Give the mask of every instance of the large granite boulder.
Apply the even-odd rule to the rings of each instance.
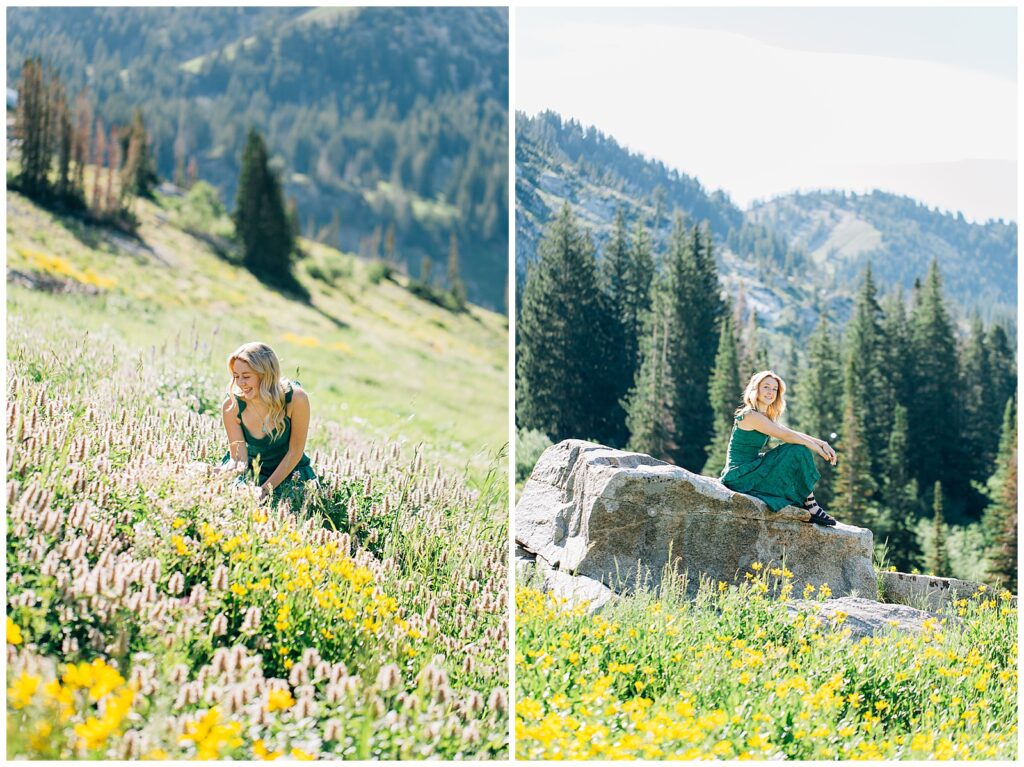
[[[587,577],[589,588],[599,582],[617,593],[659,584],[666,565],[687,576],[689,587],[694,590],[702,576],[733,583],[741,578],[751,564],[786,565],[793,573],[796,594],[808,583],[818,587],[826,582],[836,596],[851,595],[875,599],[877,587],[872,562],[872,533],[868,530],[841,524],[829,529],[808,523],[808,512],[791,506],[773,513],[760,500],[728,490],[717,479],[701,476],[641,454],[626,452],[579,440],[566,440],[545,450],[526,485],[515,511],[515,537],[519,547],[534,556],[547,581],[555,581],[550,572]]]

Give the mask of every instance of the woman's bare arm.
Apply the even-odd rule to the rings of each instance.
[[[229,442],[229,452],[233,464],[225,468],[228,470],[244,470],[248,462],[248,453],[247,448],[238,419],[240,414],[233,397],[229,396],[222,405],[222,416]]]
[[[801,444],[830,463],[834,463],[835,453],[830,453],[824,442],[776,423],[763,414],[756,411],[750,411],[746,416],[741,424],[750,424],[746,428],[742,425],[739,426],[745,430],[755,430],[790,444]]]
[[[301,388],[294,386],[290,413],[291,431],[288,450],[275,470],[264,484],[269,486],[269,490],[276,488],[289,476],[303,455],[307,438],[310,415],[310,406],[308,396]]]
[[[819,439],[807,434],[791,429],[794,433],[803,437],[819,445],[825,444],[825,440]]]

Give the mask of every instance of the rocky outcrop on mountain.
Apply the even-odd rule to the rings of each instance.
[[[657,588],[665,571],[685,574],[689,588],[695,591],[702,577],[735,583],[752,564],[785,565],[795,574],[794,587],[797,594],[807,583],[819,587],[826,582],[835,596],[875,597],[876,581],[872,563],[872,533],[868,530],[841,524],[829,529],[809,524],[807,512],[790,506],[775,514],[755,498],[730,491],[714,478],[701,476],[641,454],[626,452],[579,440],[566,440],[549,448],[539,460],[515,509],[516,541],[526,557],[532,556],[548,583],[557,583],[561,594],[580,590],[566,583],[563,576],[588,578],[587,587],[605,598],[643,586]],[[600,592],[595,584],[602,584],[609,592]]]

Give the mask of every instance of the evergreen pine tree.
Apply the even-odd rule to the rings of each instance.
[[[621,404],[634,380],[636,369],[629,364],[630,343],[634,346],[637,341],[628,337],[625,322],[630,309],[629,298],[629,244],[624,213],[619,208],[611,237],[604,247],[598,273],[601,290],[601,324],[608,343],[601,357],[601,377],[594,381],[595,404],[605,413],[605,425],[602,429],[606,442],[615,446],[622,446],[628,438],[625,412]]]
[[[567,202],[547,228],[539,248],[537,261],[529,267],[523,291],[522,307],[516,329],[518,335],[516,369],[516,416],[520,427],[541,430],[556,442],[570,437],[593,438],[599,429],[600,414],[593,407],[591,386],[599,366],[597,356],[603,352],[602,336],[594,330],[599,327],[601,309],[593,245],[589,236],[580,230]]]
[[[1014,442],[1007,464],[1006,479],[1002,490],[1001,505],[1003,509],[1002,519],[1003,523],[997,539],[997,544],[991,556],[990,573],[1006,588],[1016,594],[1018,581],[1018,516],[1017,493],[1017,447]]]
[[[395,226],[393,222],[388,225],[385,233],[384,248],[384,259],[386,263],[397,268],[397,262],[395,242]],[[332,215],[332,232],[335,228],[340,231],[340,220],[336,210]],[[332,238],[327,241],[331,242],[337,242],[338,234],[333,234]]]
[[[234,217],[236,233],[242,244],[244,265],[259,279],[281,286],[291,286],[294,281],[291,271],[294,243],[291,226],[286,212],[279,181],[270,168],[268,154],[262,138],[254,129],[250,129],[242,158]]]
[[[626,369],[634,373],[638,367],[639,340],[643,331],[643,315],[650,308],[652,284],[655,272],[654,259],[648,234],[642,223],[638,221],[635,227],[630,245],[626,278],[626,298],[624,305],[622,320],[626,339],[625,353],[626,361]]]
[[[18,183],[22,190],[31,197],[43,195],[49,190],[49,174],[53,157],[53,138],[50,125],[52,118],[52,97],[39,59],[27,59],[22,66],[15,126],[16,134],[21,139],[20,154],[20,168]]]
[[[460,275],[459,262],[458,240],[454,229],[450,234],[447,268],[448,289],[457,308],[462,309],[466,307],[466,291]],[[391,232],[393,237],[393,228]]]
[[[960,439],[962,457],[961,466],[972,482],[983,482],[991,475],[998,445],[999,431],[998,427],[999,407],[995,404],[992,378],[982,322],[978,314],[973,314],[969,336],[964,346],[961,360],[962,382],[960,387],[962,405]]]
[[[107,143],[108,151],[108,162],[106,174],[106,183],[104,199],[104,209],[109,216],[117,217],[121,211],[114,196],[113,181],[121,162],[120,144],[118,140],[118,128],[111,126],[109,139]]]
[[[842,458],[838,463],[834,502],[845,523],[860,526],[869,526],[873,520],[870,503],[876,489],[871,469],[870,451],[863,438],[863,427],[854,394],[855,385],[850,382],[855,378],[852,362],[848,361],[845,378],[846,384],[844,395],[844,412],[841,435],[837,451]]]
[[[801,431],[835,444],[833,434],[840,432],[843,414],[842,394],[844,385],[838,349],[830,333],[825,318],[821,317],[817,326],[808,341],[807,352],[807,366],[801,372],[793,387],[794,420]],[[828,508],[834,497],[835,469],[818,456],[814,456],[822,478],[815,489],[815,496],[824,507]]]
[[[857,298],[854,315],[846,329],[846,379],[844,390],[856,413],[858,425],[861,429],[859,440],[863,443],[869,462],[869,470],[872,477],[880,477],[884,471],[886,446],[892,429],[892,412],[893,396],[891,387],[885,376],[885,341],[882,331],[882,313],[876,298],[876,290],[870,265],[866,269],[863,284]]]
[[[57,176],[55,188],[56,193],[59,198],[66,199],[72,191],[71,164],[73,141],[73,129],[72,122],[63,85],[58,78],[54,78],[52,86],[52,103],[57,161]]]
[[[920,298],[911,316],[911,347],[915,365],[913,381],[914,395],[909,404],[910,443],[915,447],[911,454],[911,470],[920,487],[928,487],[941,478],[946,481],[945,488],[950,497],[963,498],[967,480],[958,463],[959,455],[956,444],[959,434],[957,414],[959,407],[957,393],[959,380],[955,341],[951,322],[943,302],[938,263],[933,261],[925,284],[920,291]]]
[[[672,322],[675,332],[672,338],[669,367],[673,380],[673,393],[676,447],[673,459],[678,466],[697,472],[702,469],[707,459],[706,448],[713,435],[713,416],[708,395],[711,370],[717,350],[720,319],[725,310],[720,290],[710,234],[695,226],[687,233],[681,217],[677,217],[666,267],[672,289]]]
[[[883,342],[883,377],[888,381],[892,396],[892,406],[899,404],[907,406],[913,395],[912,387],[912,352],[910,342],[910,328],[902,286],[882,303],[882,313],[881,330]]]
[[[626,422],[630,434],[628,449],[650,455],[661,460],[670,461],[676,447],[673,390],[673,384],[670,367],[670,351],[672,327],[671,289],[665,276],[656,276],[652,286],[651,307],[643,316],[644,323],[639,348],[640,363],[635,376],[635,382],[623,404],[627,414]]]
[[[744,385],[756,373],[764,370],[771,369],[767,351],[759,337],[759,323],[756,310],[750,309],[747,322],[739,340],[740,376]]]
[[[75,105],[73,152],[74,168],[72,186],[78,196],[84,196],[84,170],[90,159],[91,135],[93,123],[92,107],[89,101],[87,91],[83,90],[76,98]]]
[[[990,384],[992,400],[995,404],[996,424],[1001,415],[1006,401],[1015,395],[1018,386],[1015,356],[1004,328],[999,323],[993,323],[987,331],[984,345],[988,359],[988,367],[991,379]]]
[[[930,572],[937,576],[948,577],[949,573],[949,560],[946,545],[946,532],[943,514],[943,493],[941,481],[936,481],[934,487],[933,516],[933,549],[929,555],[926,566]]]
[[[620,317],[625,313],[623,308],[626,301],[630,254],[624,211],[620,208],[617,212],[612,233],[603,250],[599,268],[599,277],[601,288],[610,298],[616,316]]]
[[[146,198],[152,199],[159,180],[155,160],[151,150],[150,141],[141,108],[134,111],[130,127],[125,136],[124,152],[127,159],[122,170],[122,178],[126,193]]]
[[[888,531],[888,559],[899,571],[908,572],[919,559],[920,553],[915,531],[918,501],[916,481],[911,478],[908,464],[907,409],[901,405],[895,407],[893,430],[888,442],[887,465],[883,481],[884,501],[889,511],[890,527]]]
[[[708,457],[702,471],[704,475],[716,476],[720,475],[726,460],[729,441],[733,426],[734,412],[742,397],[743,391],[739,375],[739,364],[735,334],[733,330],[731,313],[727,310],[723,316],[716,357],[709,388],[709,396],[714,419],[714,437],[708,449]]]
[[[102,118],[97,118],[96,123],[92,165],[94,178],[93,183],[91,210],[96,217],[104,215],[103,202],[101,196],[101,171],[104,166],[107,149],[105,128]]]
[[[1015,400],[1011,397],[1005,406],[995,470],[987,483],[987,494],[991,501],[984,515],[983,524],[988,551],[989,573],[1001,583],[1012,591],[1016,591],[1017,571],[1017,436]]]
[[[297,200],[290,195],[286,200],[286,216],[293,243],[298,247],[299,238],[301,237],[301,230]],[[190,189],[194,184],[195,177],[190,172]],[[193,164],[190,159],[190,166]]]

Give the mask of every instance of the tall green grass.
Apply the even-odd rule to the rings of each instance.
[[[853,638],[841,611],[830,617],[816,615],[813,599],[829,596],[808,590],[809,605],[797,612],[788,601],[793,574],[778,568],[767,572],[757,563],[740,586],[703,582],[695,600],[687,600],[685,586],[668,580],[657,593],[644,592],[618,600],[594,616],[526,586],[517,589],[516,696],[515,721],[517,756],[522,759],[987,759],[1015,760],[1017,752],[1017,613],[1008,593],[982,593],[953,605],[948,615],[927,619],[920,633],[887,632],[861,639]]]
[[[501,318],[479,313],[445,329],[430,324],[433,313],[395,285],[361,283],[358,270],[347,287],[316,288],[311,307],[266,289],[145,208],[142,235],[155,254],[135,253],[12,196],[7,237],[14,268],[51,277],[67,292],[45,293],[11,284],[8,296],[7,680],[8,758],[505,758],[508,754],[507,671],[508,643],[504,334]],[[217,409],[228,380],[223,359],[239,342],[261,337],[276,347],[286,369],[310,390],[314,413],[308,449],[323,485],[299,507],[267,505],[213,470],[227,445]]]
[[[227,384],[226,355],[242,343],[262,339],[277,351],[285,375],[299,379],[310,394],[312,409],[311,445],[329,449],[332,437],[319,424],[333,423],[385,442],[398,441],[411,447],[421,443],[426,456],[453,471],[468,468],[478,480],[488,472],[492,456],[507,443],[508,333],[506,317],[478,308],[457,315],[415,297],[404,286],[404,278],[372,282],[369,264],[315,242],[302,240],[303,257],[294,270],[312,296],[308,304],[268,288],[218,251],[218,246],[185,231],[190,226],[204,226],[221,238],[223,218],[197,223],[176,208],[192,209],[183,201],[162,208],[148,201],[136,200],[141,242],[50,213],[17,194],[8,195],[7,267],[50,280],[61,292],[53,294],[9,284],[7,313],[24,317],[28,323],[44,325],[55,315],[74,316],[79,329],[119,336],[132,350],[174,346],[183,329],[206,343],[204,355],[179,346],[182,361],[170,373],[176,383],[219,399]]]

